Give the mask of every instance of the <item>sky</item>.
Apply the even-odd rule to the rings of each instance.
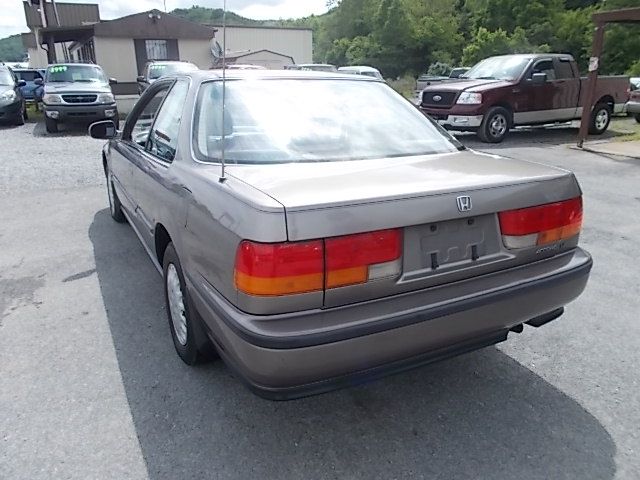
[[[256,19],[273,19],[302,17],[312,14],[321,14],[327,11],[326,0],[227,0],[227,9],[246,17]],[[155,8],[164,10],[164,0],[60,0],[73,3],[99,3],[101,18],[106,20],[116,18],[130,14]],[[22,0],[0,0],[0,39],[9,35],[28,31],[25,21]],[[166,0],[166,7],[168,11],[178,8],[188,8],[195,4],[199,6],[213,8],[221,8],[224,0]]]

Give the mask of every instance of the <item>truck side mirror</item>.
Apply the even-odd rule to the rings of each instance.
[[[108,81],[109,84],[112,85],[116,84],[118,83],[116,79],[114,78],[109,78]]]
[[[27,82],[26,81],[21,79],[22,80],[18,80],[17,85],[19,87],[23,87],[27,85]]]
[[[145,81],[145,77],[141,75],[140,74],[137,78],[138,83],[139,82],[143,82]]]
[[[547,74],[545,73],[533,73],[531,79],[533,84],[543,84],[547,82]]]
[[[44,82],[42,78],[37,78],[34,80],[34,84],[40,86],[41,84],[42,86]]]

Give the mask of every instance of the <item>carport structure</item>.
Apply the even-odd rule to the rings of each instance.
[[[587,138],[591,113],[593,105],[596,88],[600,58],[603,49],[605,29],[608,24],[613,23],[640,23],[640,7],[629,8],[596,13],[592,15],[592,20],[595,25],[595,29],[592,47],[592,52],[589,64],[589,70],[586,93],[584,99],[583,105],[588,105],[592,108],[583,108],[577,146],[582,148],[585,139]]]

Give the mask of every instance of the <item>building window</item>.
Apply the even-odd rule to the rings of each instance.
[[[167,60],[168,58],[167,40],[145,40],[146,55],[148,60]]]

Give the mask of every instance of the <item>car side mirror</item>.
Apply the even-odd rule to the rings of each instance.
[[[43,85],[44,82],[42,78],[37,78],[34,80],[34,84],[37,85]]]
[[[26,81],[21,79],[21,80],[18,81],[17,86],[19,87],[23,87],[27,85],[27,82]]]
[[[533,73],[531,79],[533,84],[543,84],[547,82],[547,74],[545,73]]]
[[[139,82],[143,82],[145,81],[145,77],[141,75],[140,74],[137,78],[138,83]]]
[[[97,139],[112,139],[116,137],[118,133],[115,123],[111,120],[106,120],[97,122],[91,124],[88,131],[91,137]]]
[[[114,78],[109,78],[108,81],[110,85],[113,85],[118,83],[116,79]]]

